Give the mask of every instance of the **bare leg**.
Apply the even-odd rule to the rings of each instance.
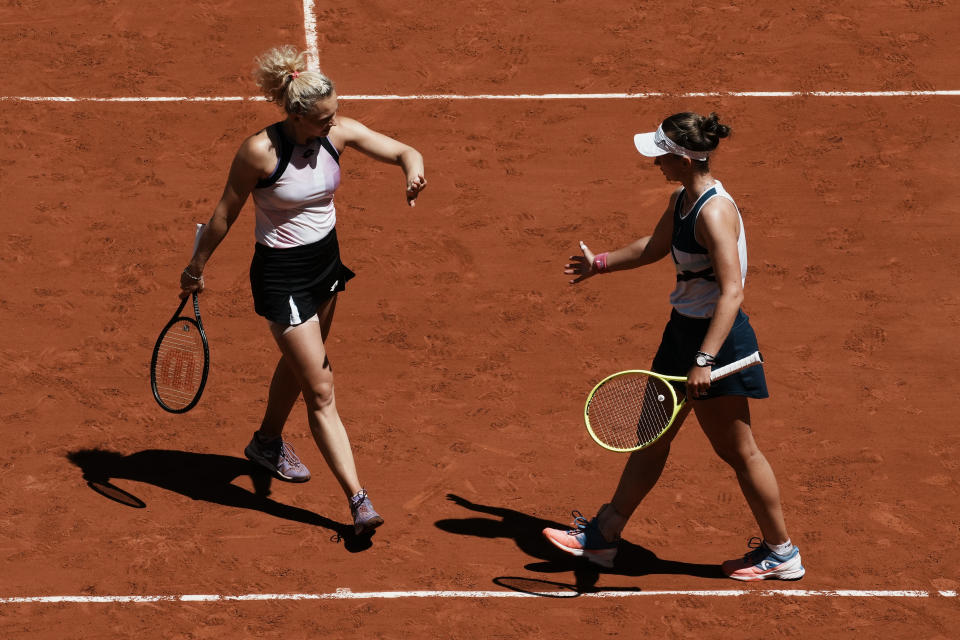
[[[645,449],[634,452],[630,455],[622,473],[616,490],[609,504],[602,508],[598,514],[598,524],[602,535],[609,541],[618,539],[622,530],[633,513],[645,497],[659,480],[669,455],[671,443],[691,409],[687,406],[681,410],[670,430],[653,445]]]
[[[278,362],[270,385],[267,404],[259,431],[264,440],[271,440],[281,435],[282,431],[292,409],[300,395],[300,383],[287,365],[282,355]]]
[[[756,445],[750,424],[749,408],[747,398],[736,396],[727,396],[694,402],[695,411],[702,428],[717,454],[733,468],[744,496],[766,541],[772,544],[783,544],[789,539],[782,510],[778,484],[771,466]]]
[[[291,411],[301,393],[300,388],[300,382],[287,364],[282,354],[277,363],[269,389],[267,404],[259,431],[264,440],[270,440],[280,436]],[[324,343],[329,333],[336,304],[336,295],[329,304],[319,311],[318,315],[322,336]]]
[[[347,497],[357,494],[362,488],[358,478],[348,436],[336,408],[334,390],[333,372],[327,359],[324,345],[325,329],[329,331],[329,324],[335,302],[333,297],[320,312],[320,323],[306,322],[284,334],[275,336],[283,356],[282,360],[299,382],[299,386],[307,406],[308,421],[315,440],[327,463]]]

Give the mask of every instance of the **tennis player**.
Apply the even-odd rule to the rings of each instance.
[[[673,309],[651,368],[658,373],[688,377],[686,392],[689,400],[676,419],[674,427],[650,447],[631,453],[612,498],[590,521],[575,510],[572,530],[544,529],[544,536],[560,549],[607,567],[613,566],[621,533],[630,517],[661,476],[674,438],[691,408],[718,456],[731,466],[764,538],[751,540],[751,550],[742,557],[722,563],[723,573],[736,580],[799,579],[805,574],[798,548],[790,540],[784,520],[777,481],[768,462],[756,446],[751,427],[748,398],[768,398],[762,366],[753,367],[711,384],[711,365],[731,363],[758,350],[756,336],[741,306],[747,266],[746,241],[742,219],[734,201],[710,170],[709,158],[730,131],[713,113],[706,117],[688,112],[669,116],[654,132],[637,134],[633,140],[638,151],[653,160],[668,181],[680,183],[651,235],[620,249],[596,255],[581,241],[582,255],[572,256],[563,273],[575,276],[571,283],[579,283],[595,275],[641,267],[671,255],[676,268],[676,286],[670,297]]]
[[[338,114],[338,99],[333,83],[322,72],[307,69],[307,54],[288,45],[270,50],[258,58],[255,79],[266,98],[282,106],[285,118],[246,138],[235,155],[224,192],[200,240],[196,253],[181,275],[181,297],[204,289],[203,268],[238,216],[249,195],[254,197],[256,242],[249,274],[256,313],[264,317],[281,353],[273,374],[263,421],[245,449],[245,455],[287,482],[306,482],[311,474],[281,433],[298,396],[305,398],[311,434],[348,499],[357,535],[367,533],[383,523],[360,482],[346,430],[336,409],[333,373],[324,344],[329,333],[338,295],[354,275],[341,261],[337,236],[334,194],[341,181],[340,158],[347,148],[357,150],[378,160],[399,166],[405,176],[406,200],[411,208],[426,185],[423,157],[417,150]]]

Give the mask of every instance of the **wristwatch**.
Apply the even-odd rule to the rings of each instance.
[[[715,362],[714,356],[705,352],[697,351],[695,358],[695,362],[696,366],[701,367],[705,367],[712,366]]]

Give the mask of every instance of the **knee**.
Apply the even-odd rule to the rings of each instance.
[[[681,425],[677,424],[672,427],[651,445],[637,453],[647,452],[651,458],[661,458],[666,459],[670,453],[672,443],[677,435]]]
[[[334,401],[334,381],[331,373],[327,373],[314,380],[310,381],[303,389],[303,393],[304,399],[309,408],[322,410],[333,405]]]
[[[715,446],[714,449],[719,457],[737,472],[745,470],[757,461],[763,460],[762,453],[755,447],[734,446],[726,447],[719,447]]]
[[[629,459],[631,464],[649,468],[663,465],[669,456],[671,447],[672,438],[667,438],[666,435],[648,447],[632,452]]]
[[[646,449],[638,453],[646,452],[650,459],[665,459],[669,456],[673,439],[673,433],[667,433]]]

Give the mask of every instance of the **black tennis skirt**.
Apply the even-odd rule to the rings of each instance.
[[[686,376],[694,363],[695,356],[709,327],[711,318],[691,318],[673,310],[669,321],[665,327],[662,340],[652,365],[652,371],[666,375]],[[760,399],[769,397],[762,364],[757,365],[712,383],[707,393],[700,399],[724,396],[743,396]],[[757,338],[746,314],[740,309],[726,340],[716,355],[717,366],[722,366],[748,356],[758,350]]]
[[[286,325],[298,325],[312,317],[326,300],[344,290],[346,282],[356,274],[342,264],[335,228],[326,237],[312,244],[289,248],[273,248],[257,243],[250,267],[250,280],[256,313],[274,322]]]

